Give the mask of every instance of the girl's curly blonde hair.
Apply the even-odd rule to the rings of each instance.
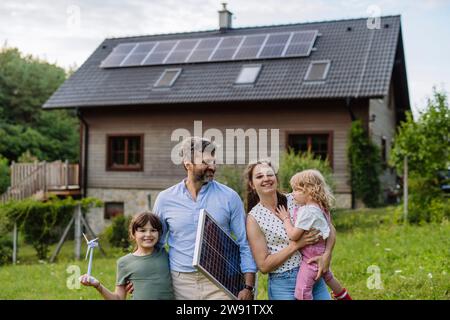
[[[317,170],[313,169],[309,169],[297,173],[291,178],[290,183],[293,190],[301,190],[311,197],[313,201],[317,202],[325,211],[330,212],[330,210],[334,205],[335,198],[332,193],[331,189],[326,182],[322,174]]]

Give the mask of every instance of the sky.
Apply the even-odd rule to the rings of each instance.
[[[218,29],[218,10],[222,9],[221,0],[43,0],[0,0],[0,43],[9,47],[16,47],[25,54],[30,54],[65,68],[80,66],[105,38]],[[433,85],[449,92],[450,84],[450,0],[370,0],[227,0],[228,8],[233,14],[233,27],[257,26],[318,21],[401,14],[404,46],[411,106],[415,115],[426,105],[426,98],[431,95]]]

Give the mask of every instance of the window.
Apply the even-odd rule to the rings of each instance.
[[[108,155],[107,170],[122,170],[139,171],[143,169],[143,135],[125,135],[123,136],[108,136]]]
[[[251,84],[255,83],[258,76],[260,72],[262,66],[260,64],[256,65],[244,65],[241,70],[235,82],[235,84]]]
[[[326,79],[329,69],[330,65],[330,61],[329,60],[325,60],[323,61],[312,61],[308,69],[304,80],[309,81],[322,81]]]
[[[111,219],[117,216],[125,214],[124,213],[124,203],[122,202],[105,202],[104,207],[104,219],[110,220]]]
[[[328,157],[330,164],[332,164],[331,134],[289,134],[288,139],[288,147],[292,148],[296,152],[304,152],[311,151],[315,155],[324,161]]]
[[[183,69],[177,68],[175,69],[166,69],[159,78],[154,85],[154,87],[163,88],[168,88],[172,86],[179,76],[182,70]]]

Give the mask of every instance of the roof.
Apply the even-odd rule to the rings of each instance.
[[[179,39],[199,38],[224,35],[220,30],[120,38],[105,39],[80,68],[68,79],[64,82],[45,104],[43,108],[59,108],[124,105],[244,101],[299,99],[363,97],[382,97],[387,95],[393,72],[394,62],[398,48],[403,51],[400,16],[383,16],[381,20],[381,29],[367,29],[367,18],[257,27],[239,28],[227,30],[226,35],[245,35],[291,31],[318,30],[321,35],[317,39],[314,46],[315,50],[307,57],[237,61],[213,62],[186,64],[115,68],[106,69],[98,67],[115,46],[122,43]],[[320,83],[311,83],[303,80],[311,62],[317,60],[330,60],[331,64],[326,80]],[[262,63],[262,69],[256,83],[252,85],[239,86],[234,83],[243,65],[250,63]],[[168,89],[153,88],[153,84],[158,80],[165,68],[182,67],[182,72],[172,87]],[[406,70],[401,79],[406,85]],[[404,56],[402,51],[400,57]]]

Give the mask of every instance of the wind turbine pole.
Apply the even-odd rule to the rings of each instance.
[[[94,248],[90,248],[89,258],[88,269],[87,273],[89,277],[91,276],[92,264],[93,258],[93,254]]]

